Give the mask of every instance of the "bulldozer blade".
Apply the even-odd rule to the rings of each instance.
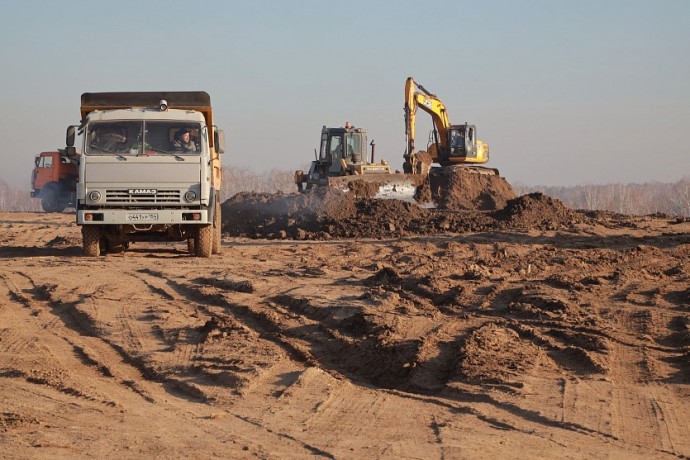
[[[415,196],[417,192],[417,188],[424,182],[425,176],[414,174],[397,174],[378,174],[332,177],[329,178],[329,186],[340,190],[344,192],[352,193],[359,198],[384,199],[394,199],[411,202],[415,202]]]

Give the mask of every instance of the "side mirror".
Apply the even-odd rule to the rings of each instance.
[[[65,155],[70,158],[73,158],[77,156],[76,149],[74,146],[67,146],[65,149]]]
[[[67,128],[66,137],[66,146],[69,147],[74,147],[75,140],[76,134],[76,126],[72,125]]]
[[[225,134],[223,130],[219,130],[218,128],[214,129],[214,142],[216,153],[217,151],[220,155],[221,154],[225,152]]]

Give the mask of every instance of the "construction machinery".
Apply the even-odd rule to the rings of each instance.
[[[445,105],[439,98],[409,77],[406,81],[405,90],[405,121],[406,147],[403,168],[406,173],[418,173],[421,169],[421,163],[436,163],[443,167],[459,165],[470,167],[475,172],[498,175],[498,170],[477,166],[489,162],[489,146],[477,138],[476,126],[468,124],[451,125]],[[420,108],[431,116],[434,128],[430,136],[425,155],[415,151],[416,123],[416,112]]]
[[[420,178],[405,174],[394,172],[386,160],[375,162],[375,145],[373,139],[371,144],[371,155],[369,160],[367,149],[367,129],[352,126],[348,121],[344,127],[334,128],[323,126],[321,132],[320,151],[315,153],[315,158],[306,174],[299,169],[295,174],[295,182],[299,191],[304,191],[321,186],[327,186],[347,192],[352,192],[359,197],[382,199],[390,198],[406,200],[413,200]]]
[[[374,198],[391,198],[413,201],[422,206],[447,208],[459,196],[466,197],[465,201],[453,207],[464,209],[485,208],[492,206],[478,203],[492,202],[490,194],[506,185],[496,169],[480,166],[489,161],[489,146],[477,138],[476,127],[467,123],[460,125],[451,125],[444,103],[436,96],[417,83],[410,77],[405,84],[405,118],[406,150],[403,156],[403,173],[393,172],[385,160],[375,164],[373,140],[370,162],[366,158],[366,130],[348,125],[343,128],[322,128],[321,147],[307,174],[300,171],[295,172],[295,181],[300,192],[316,186],[328,186],[355,193],[357,197]],[[425,150],[415,151],[416,115],[419,108],[431,115],[434,127]],[[466,174],[473,174],[472,179],[477,179],[477,174],[481,174],[482,179],[470,181]]]
[[[222,176],[220,155],[224,150],[224,133],[214,125],[210,97],[205,91],[193,92],[140,92],[84,93],[81,97],[81,124],[67,127],[65,154],[70,158],[76,158],[75,138],[78,133],[82,138],[82,153],[79,157],[79,174],[76,190],[76,222],[82,229],[84,256],[98,256],[105,252],[115,253],[124,251],[132,241],[186,241],[189,252],[199,257],[208,257],[221,251],[221,219],[220,192]],[[176,147],[182,134],[189,134],[193,141],[190,148],[180,149]]]
[[[75,206],[76,183],[78,179],[78,162],[75,158],[71,158],[66,155],[64,150],[42,152],[36,156],[34,161],[35,165],[32,171],[31,186],[31,197],[40,198],[42,207],[45,212],[54,213],[62,212],[65,208]]]

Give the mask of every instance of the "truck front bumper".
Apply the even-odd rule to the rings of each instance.
[[[79,210],[77,213],[77,225],[123,225],[146,226],[159,224],[170,225],[174,224],[187,225],[212,224],[211,217],[207,209],[192,210],[188,209],[154,210],[126,210],[109,209],[105,210]]]

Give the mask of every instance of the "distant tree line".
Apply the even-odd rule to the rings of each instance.
[[[26,212],[41,211],[40,200],[30,197],[30,191],[28,188],[24,189],[13,188],[7,185],[6,182],[0,179],[0,211],[5,212]]]
[[[539,192],[560,200],[569,208],[574,209],[611,211],[623,214],[642,215],[661,213],[676,216],[690,216],[690,177],[686,177],[674,183],[617,184],[589,185],[563,187],[513,185],[513,189],[517,195]]]
[[[226,168],[223,168],[223,180],[221,190],[221,195],[223,199],[227,199],[240,192],[269,193],[292,193],[297,191],[297,187],[294,181],[294,172],[282,170],[274,169],[266,173],[259,174],[252,171],[248,168]]]
[[[674,216],[690,216],[690,177],[685,177],[677,182],[673,183],[622,184],[588,185],[567,187],[512,185],[513,189],[517,195],[540,192],[560,200],[570,209],[603,210],[625,214],[642,215],[662,213]],[[256,173],[247,168],[226,168],[222,169],[224,176],[221,194],[224,200],[240,192],[271,193],[291,193],[296,191],[292,171],[274,169],[266,173]],[[19,189],[11,187],[0,179],[0,212],[28,212],[41,211],[40,199],[30,197],[28,189]]]

